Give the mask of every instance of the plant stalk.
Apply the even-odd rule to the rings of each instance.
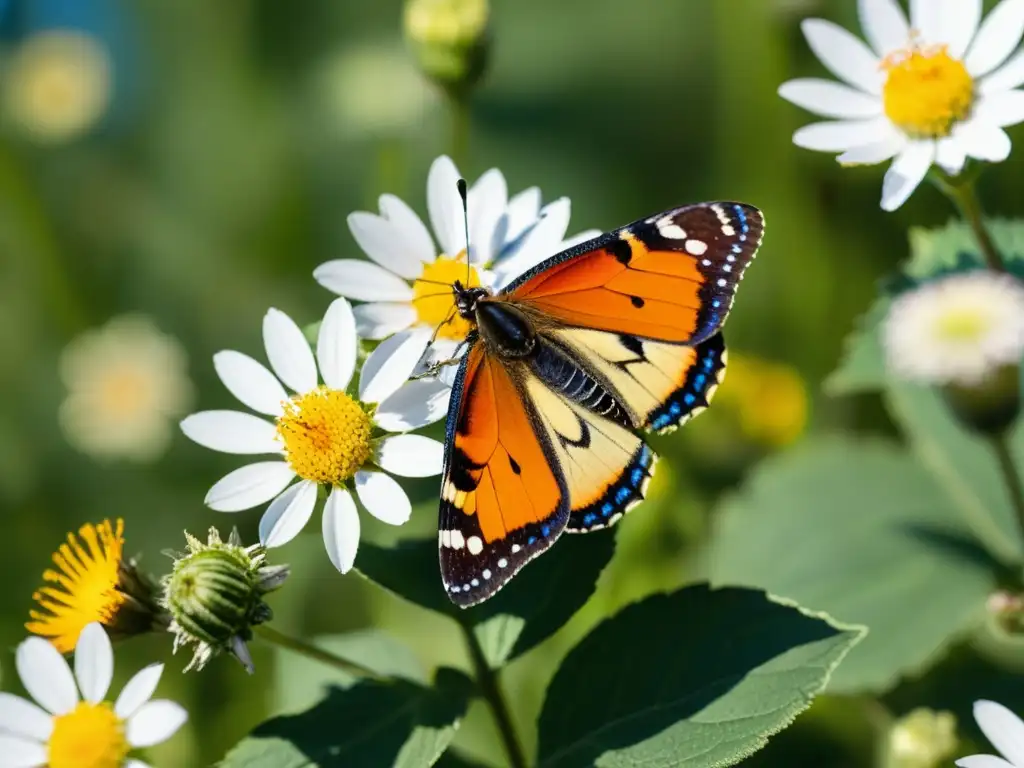
[[[991,443],[1014,510],[1020,536],[1018,551],[1024,551],[1024,484],[1014,462],[1006,432],[1003,432],[991,438]]]
[[[972,229],[986,263],[989,268],[997,272],[1006,272],[1007,268],[995,245],[984,219],[982,208],[976,190],[974,178],[959,181],[946,177],[940,178],[939,186],[956,206],[962,217]]]
[[[470,114],[468,94],[459,92],[450,92],[448,96],[451,118],[451,155],[457,166],[461,169],[467,164],[470,128]]]
[[[253,632],[265,641],[347,673],[355,675],[361,678],[369,678],[382,681],[387,679],[379,674],[359,664],[338,656],[304,640],[282,633],[266,625],[260,625],[253,628]]]
[[[528,766],[523,749],[515,729],[508,706],[500,686],[496,671],[490,667],[472,627],[459,621],[464,636],[474,670],[477,686],[480,693],[488,705],[496,722],[511,768],[527,768]]]

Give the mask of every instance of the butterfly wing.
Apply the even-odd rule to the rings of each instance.
[[[542,427],[536,406],[521,383],[525,370],[507,366],[476,343],[466,354],[455,381],[447,423],[446,452],[439,517],[439,542],[442,582],[454,603],[466,607],[487,599],[508,582],[525,564],[548,548],[564,530],[569,514],[569,495],[547,430]]]
[[[721,202],[683,207],[637,222],[552,257],[510,284],[501,295],[532,309],[537,314],[559,320],[563,325],[604,331],[693,346],[713,336],[721,328],[731,307],[738,283],[761,243],[764,227],[761,211],[746,204]]]

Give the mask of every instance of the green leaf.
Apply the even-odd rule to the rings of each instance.
[[[944,227],[934,228],[912,228],[909,233],[911,257],[904,270],[907,276],[915,280],[926,279],[940,273],[970,267],[984,267],[985,263],[980,253],[977,240],[969,225],[959,220],[953,220]],[[1024,221],[991,219],[986,224],[997,249],[1014,272],[1019,272],[1024,265]]]
[[[361,545],[358,566],[361,573],[404,598],[432,610],[448,614],[474,629],[489,663],[496,668],[531,649],[556,632],[584,605],[593,593],[598,578],[615,551],[614,531],[603,531],[579,536],[563,536],[551,550],[527,566],[503,589],[483,604],[463,610],[453,605],[445,594],[440,580],[436,540],[404,542],[392,550],[365,544]]]
[[[712,581],[757,586],[870,628],[870,636],[853,651],[831,681],[831,692],[886,691],[904,675],[923,669],[954,638],[974,625],[982,613],[997,565],[971,538],[950,498],[913,456],[887,443],[837,439],[813,442],[774,460],[764,462],[739,495],[724,505],[709,556]]]
[[[435,688],[431,689],[406,681],[390,683],[363,681],[347,689],[332,687],[321,701],[309,710],[296,715],[277,717],[263,723],[228,753],[220,765],[224,768],[337,768],[396,766],[403,768],[425,768],[434,764],[450,743],[467,709],[473,684],[461,673],[446,668],[438,671]]]
[[[829,395],[847,395],[881,390],[887,381],[885,357],[879,334],[881,324],[888,312],[891,302],[887,296],[878,300],[867,313],[858,320],[857,327],[847,338],[844,345],[844,353],[840,366],[824,381],[824,389]]]
[[[569,653],[550,685],[539,721],[539,767],[568,768],[579,766],[666,768],[732,765],[765,745],[768,737],[788,726],[824,687],[836,665],[863,635],[863,628],[839,627],[823,617],[769,598],[763,592],[736,588],[713,589],[701,584],[671,594],[651,596],[601,623]]]

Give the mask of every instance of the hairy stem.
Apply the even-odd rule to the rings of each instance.
[[[988,268],[998,272],[1007,272],[1006,266],[996,247],[985,222],[981,205],[977,193],[974,178],[952,179],[944,175],[939,178],[938,185],[956,206],[963,218],[972,229]]]
[[[1020,533],[1020,547],[1024,549],[1024,485],[1013,458],[1008,438],[1005,431],[990,439],[996,457],[999,468],[1007,489]]]
[[[386,679],[377,673],[355,662],[345,659],[304,640],[282,633],[266,625],[260,625],[253,628],[254,633],[265,641],[316,661],[362,678],[370,678],[380,680]]]

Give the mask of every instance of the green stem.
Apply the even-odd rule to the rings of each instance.
[[[453,160],[460,169],[467,163],[470,128],[470,113],[468,95],[460,92],[449,92],[448,97],[451,115],[451,152]]]
[[[1020,545],[1017,552],[1024,550],[1024,485],[1012,456],[1010,444],[1005,431],[991,438],[991,443],[1014,510],[1017,523],[1020,534]]]
[[[1005,264],[997,249],[985,223],[984,216],[973,177],[952,179],[944,174],[938,177],[938,186],[954,203],[964,219],[972,229],[988,267],[994,271],[1007,272]]]
[[[364,678],[370,678],[378,680],[387,680],[383,676],[359,664],[340,657],[304,640],[282,633],[266,625],[260,625],[253,628],[254,633],[267,642],[289,650],[298,654],[345,672]]]
[[[491,710],[497,725],[511,768],[527,768],[528,764],[523,749],[519,740],[505,699],[500,687],[496,671],[491,668],[483,652],[472,626],[459,622],[464,636],[474,670],[478,689]]]

